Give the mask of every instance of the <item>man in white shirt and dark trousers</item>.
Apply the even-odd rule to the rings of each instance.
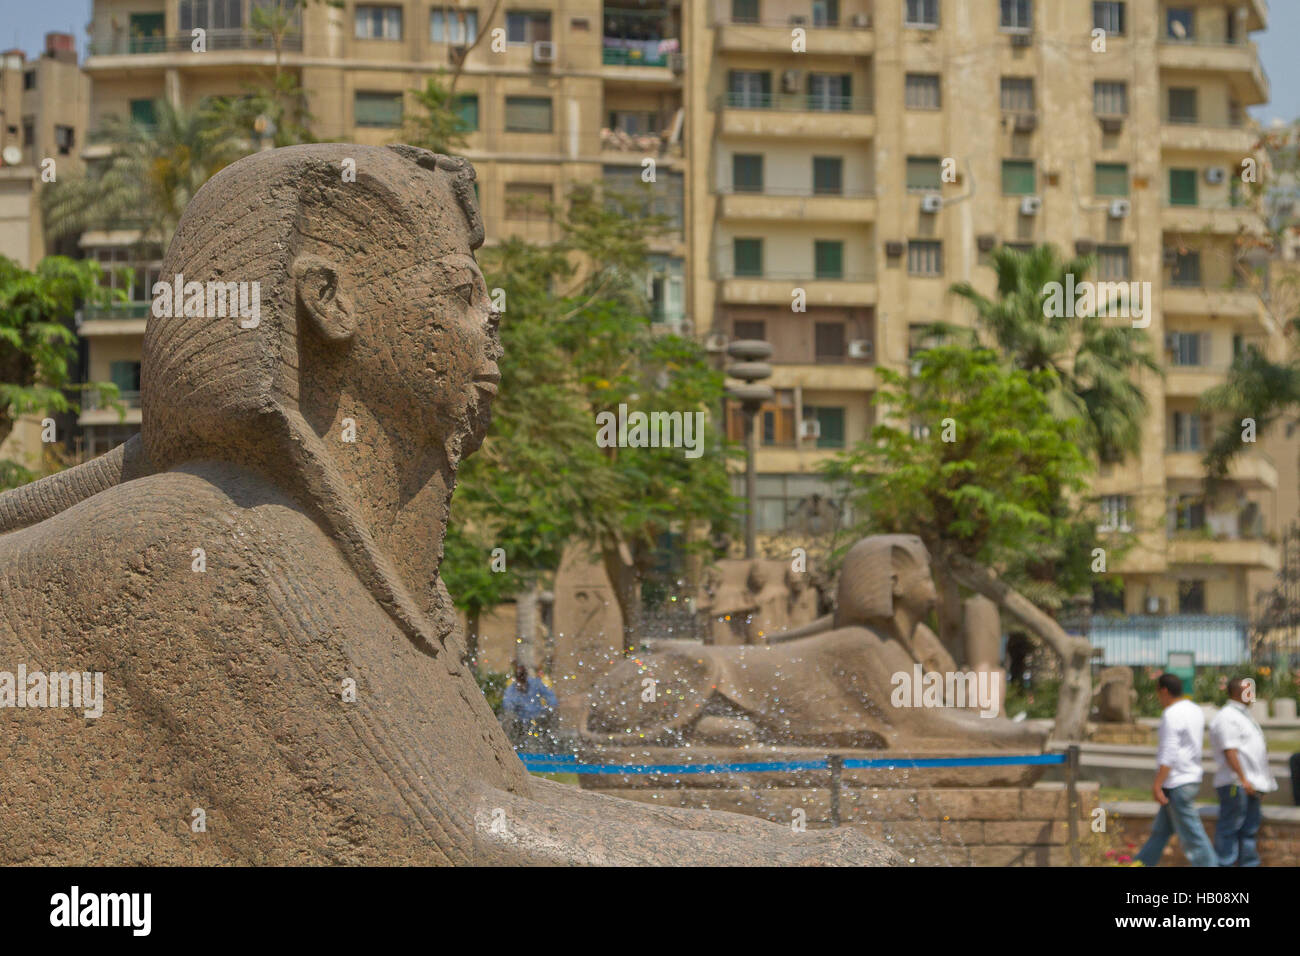
[[[1194,804],[1202,779],[1202,751],[1205,716],[1196,704],[1183,696],[1182,682],[1175,674],[1165,673],[1157,679],[1157,696],[1164,710],[1159,729],[1159,740],[1156,760],[1158,767],[1153,786],[1153,794],[1159,806],[1148,839],[1136,856],[1146,867],[1157,865],[1171,834],[1177,833],[1183,852],[1192,866],[1218,866],[1218,860]]]
[[[1250,682],[1242,678],[1233,678],[1228,685],[1229,700],[1210,723],[1210,740],[1217,764],[1214,782],[1220,805],[1214,845],[1221,866],[1260,866],[1257,848],[1257,836],[1261,819],[1262,794],[1277,790],[1277,785],[1270,772],[1264,735],[1250,714],[1245,699]]]

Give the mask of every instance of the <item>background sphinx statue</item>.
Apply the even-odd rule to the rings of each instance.
[[[651,808],[532,778],[523,770],[466,667],[452,607],[438,572],[457,464],[482,443],[498,378],[497,319],[472,252],[484,241],[468,163],[414,149],[322,144],[257,153],[216,174],[187,207],[162,265],[165,280],[260,283],[261,321],[194,315],[150,319],[144,342],[142,435],[105,458],[0,497],[0,667],[103,672],[105,713],[96,720],[70,710],[10,709],[0,747],[0,863],[123,864],[483,863],[885,863],[898,857],[852,830],[806,834],[736,815]]]
[[[848,551],[841,570],[836,611],[832,617],[775,637],[769,646],[726,647],[661,641],[653,650],[616,665],[591,693],[584,732],[591,740],[606,743],[755,742],[804,746],[921,749],[984,747],[1042,750],[1045,734],[998,717],[982,717],[969,709],[894,706],[890,699],[896,673],[955,673],[957,664],[923,620],[935,606],[936,594],[926,549],[917,536],[881,535],[865,538]],[[644,693],[648,680],[655,689],[653,696]]]

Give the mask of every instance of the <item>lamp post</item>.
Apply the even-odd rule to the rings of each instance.
[[[727,386],[727,395],[740,403],[743,416],[746,453],[746,493],[747,509],[745,531],[745,555],[748,560],[756,557],[756,453],[754,431],[755,416],[763,404],[772,400],[774,392],[771,386],[756,383],[771,376],[772,368],[766,360],[771,357],[773,350],[770,343],[760,340],[735,340],[728,346],[727,353],[733,361],[725,370],[729,377],[741,380],[744,384]]]

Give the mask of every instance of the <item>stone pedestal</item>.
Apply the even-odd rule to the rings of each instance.
[[[571,547],[566,550],[555,580],[553,620],[554,636],[554,656],[551,668],[552,686],[557,694],[561,727],[575,728],[587,705],[587,696],[596,680],[605,674],[615,662],[622,659],[623,622],[613,589],[601,562],[583,548]]]

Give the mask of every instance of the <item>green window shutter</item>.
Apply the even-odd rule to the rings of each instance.
[[[739,277],[761,277],[763,273],[763,248],[761,239],[753,238],[735,238],[733,244],[734,274]]]
[[[819,279],[839,279],[843,277],[843,241],[831,241],[817,240],[814,247],[815,259],[815,277]]]
[[[123,393],[138,392],[140,387],[140,363],[132,361],[115,361],[110,364],[110,380]]]
[[[400,126],[402,121],[402,95],[397,93],[363,92],[359,91],[354,94],[354,121],[356,126],[377,127],[393,127]]]
[[[733,21],[745,23],[757,23],[759,19],[759,0],[732,0],[732,17]]]
[[[1033,161],[1004,160],[1002,166],[1002,186],[1004,195],[1033,195],[1036,190],[1036,171]]]
[[[548,97],[519,97],[507,96],[505,102],[505,131],[510,132],[533,132],[548,133],[552,132],[552,100]]]
[[[1098,196],[1129,196],[1128,164],[1116,164],[1098,163],[1095,167],[1095,180],[1094,193]]]
[[[733,189],[737,192],[763,192],[764,178],[763,156],[759,154],[733,154]]]
[[[136,13],[129,16],[130,53],[162,52],[165,48],[164,30],[165,26],[165,15],[161,13]]]
[[[154,100],[146,99],[130,100],[130,111],[131,123],[148,128],[153,128],[157,126],[156,104]]]
[[[842,448],[845,444],[845,410],[841,407],[820,407],[815,409],[815,415],[820,427],[820,433],[815,445],[819,448]]]
[[[930,157],[907,157],[906,185],[908,190],[941,190],[941,162],[938,158]]]
[[[1198,205],[1197,186],[1197,170],[1171,169],[1169,173],[1169,200],[1171,205],[1194,206]]]
[[[843,160],[839,157],[813,157],[813,189],[815,195],[840,195],[843,191]]]
[[[477,94],[461,94],[456,98],[455,111],[460,121],[462,131],[467,132],[477,131],[479,127],[479,102]]]

